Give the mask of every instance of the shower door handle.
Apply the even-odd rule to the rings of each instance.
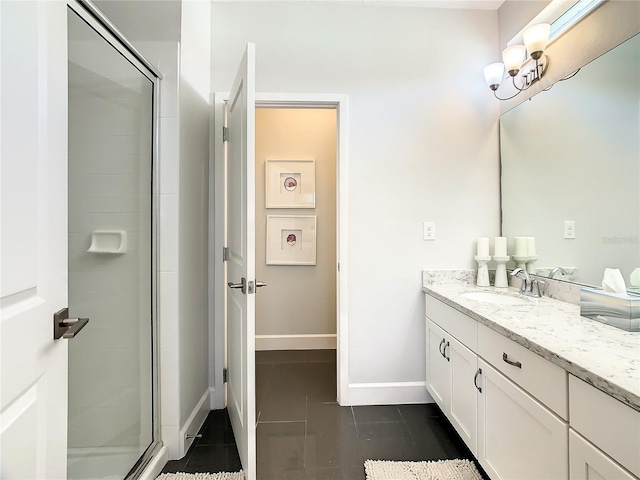
[[[68,308],[64,308],[54,314],[53,318],[54,326],[54,339],[58,339],[63,338],[68,339],[75,338],[78,332],[84,328],[88,324],[89,320],[88,318],[69,318],[69,312]]]

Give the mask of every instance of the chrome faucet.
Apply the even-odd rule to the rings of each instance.
[[[520,290],[520,294],[532,297],[538,298],[542,297],[541,285],[547,284],[544,281],[536,279],[532,279],[526,269],[520,268],[516,268],[511,272],[511,276],[517,277],[522,279],[522,282]]]
[[[548,276],[548,278],[553,279],[555,274],[559,272],[563,275],[567,275],[568,272],[563,268],[561,267],[554,267],[550,272]]]

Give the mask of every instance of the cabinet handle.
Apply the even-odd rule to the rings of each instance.
[[[443,349],[443,356],[447,359],[445,360],[450,361],[450,357],[446,355],[446,351],[449,346],[451,345],[447,341]]]
[[[482,393],[482,388],[478,386],[477,381],[478,376],[482,374],[482,370],[479,367],[474,377],[474,384],[477,390],[481,393]]]
[[[518,368],[522,368],[522,366],[521,362],[517,361],[512,361],[508,359],[508,354],[503,352],[503,356],[502,357],[503,361],[509,364]]]
[[[444,337],[440,343],[439,348],[440,355],[444,357],[445,355],[444,356],[443,346],[445,342],[445,341]]]

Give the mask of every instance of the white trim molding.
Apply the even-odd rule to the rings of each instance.
[[[315,342],[319,345],[327,345],[332,342],[332,347],[310,347],[314,348],[337,348],[337,398],[339,403],[343,403],[342,396],[347,394],[349,389],[348,366],[348,167],[348,96],[344,94],[302,94],[280,93],[255,93],[256,108],[322,108],[335,109],[337,117],[337,153],[336,158],[337,180],[336,231],[337,259],[336,282],[337,296],[337,334],[332,338],[305,338],[304,342]],[[210,386],[215,395],[215,399],[212,404],[219,405],[225,401],[224,385],[222,381],[222,371],[225,364],[225,267],[223,259],[223,251],[225,234],[224,227],[225,183],[224,148],[222,137],[223,105],[228,93],[214,93],[213,99],[211,139],[213,143],[211,150],[210,167],[210,187],[209,279],[214,288],[213,300],[210,306],[210,338],[214,346],[210,355],[210,362],[213,367],[210,376]],[[281,338],[277,339],[257,336],[255,341],[259,342],[256,349],[266,349],[263,345],[275,342],[293,342],[295,339]]]
[[[204,423],[210,410],[210,389],[207,389],[186,421],[179,434],[179,458],[182,458],[187,452],[194,440],[196,435]],[[187,439],[187,435],[194,437]]]
[[[417,404],[432,403],[433,400],[426,390],[426,381],[419,381],[417,382],[398,382],[376,383],[350,383],[348,386],[347,403],[339,403],[343,406],[378,405]]]
[[[300,350],[323,349],[336,349],[336,344],[337,334],[301,334],[299,335],[256,335],[256,351],[273,350]]]

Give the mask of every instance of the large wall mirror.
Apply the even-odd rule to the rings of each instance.
[[[555,267],[563,267],[567,274],[556,273],[554,278],[600,287],[605,268],[620,268],[628,287],[633,287],[631,275],[640,263],[640,35],[636,35],[582,68],[573,78],[556,83],[550,90],[542,92],[500,116],[500,147],[502,167],[502,234],[510,239],[510,254],[515,236],[532,236],[536,238],[537,259],[533,269],[540,275],[548,276]],[[575,222],[575,238],[566,238],[565,221]]]

